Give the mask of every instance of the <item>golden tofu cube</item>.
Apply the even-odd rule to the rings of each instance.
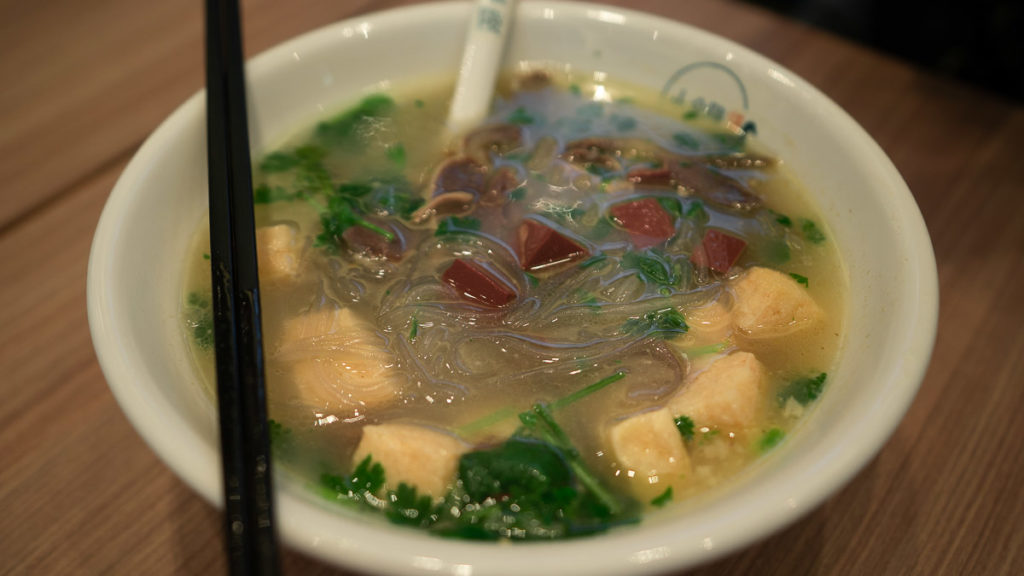
[[[287,320],[271,353],[284,368],[285,379],[291,384],[289,397],[277,391],[270,391],[280,399],[300,403],[323,415],[333,415],[341,419],[349,419],[363,416],[368,410],[389,404],[397,400],[401,389],[402,377],[396,365],[398,359],[386,348],[384,339],[372,327],[347,309],[326,309]]]
[[[821,320],[823,313],[804,287],[787,274],[775,270],[759,267],[754,267],[733,281],[731,285],[735,300],[733,311],[734,326],[744,335],[750,338],[768,338],[786,335],[812,326]]]
[[[402,483],[415,487],[420,494],[426,494],[436,498],[443,497],[449,485],[454,482],[459,460],[467,446],[457,438],[442,431],[418,425],[394,423],[379,424],[364,427],[361,440],[353,456],[353,467],[369,456],[384,467],[386,488],[395,489]]]
[[[690,459],[672,415],[666,408],[656,410],[630,417],[615,424],[609,432],[610,444],[621,474],[625,474],[630,480],[630,490],[639,498],[648,501],[663,493],[670,487],[678,487],[692,471]]]
[[[297,232],[294,227],[287,224],[278,224],[271,226],[263,227],[256,229],[257,262],[261,284],[270,286],[296,280],[300,268],[302,247],[299,241]]]
[[[760,392],[764,375],[764,367],[752,353],[740,351],[718,359],[682,388],[680,392],[669,401],[668,408],[674,416],[686,416],[693,420],[696,426],[729,430],[741,429],[754,424],[760,405]]]

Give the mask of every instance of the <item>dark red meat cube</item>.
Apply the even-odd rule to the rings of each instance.
[[[736,262],[747,245],[744,240],[720,231],[712,229],[707,231],[701,243],[694,249],[690,259],[696,265],[702,267],[708,267],[720,273],[726,273]]]
[[[533,220],[524,220],[518,230],[520,264],[524,270],[536,270],[564,263],[583,256],[588,253],[583,247],[549,227]]]
[[[633,244],[638,249],[643,249],[658,245],[671,238],[675,233],[675,225],[673,217],[653,198],[645,198],[640,200],[614,205],[610,211],[612,217],[617,224],[629,233]]]
[[[442,274],[442,280],[453,287],[461,297],[471,301],[493,307],[500,307],[516,299],[516,291],[510,286],[476,263],[457,258],[448,269]]]

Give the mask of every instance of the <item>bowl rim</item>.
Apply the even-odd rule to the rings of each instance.
[[[755,492],[746,495],[744,515],[756,515],[758,522],[735,525],[736,516],[711,519],[698,549],[683,549],[677,532],[661,529],[653,534],[642,526],[590,539],[513,545],[439,541],[435,537],[367,522],[344,521],[346,534],[323,538],[324,530],[338,522],[338,515],[315,507],[303,496],[278,492],[278,509],[282,535],[291,546],[330,563],[374,572],[401,573],[450,572],[457,574],[512,574],[572,558],[577,563],[560,572],[567,574],[653,573],[711,561],[783,528],[819,506],[833,492],[850,481],[878,453],[899,424],[915,396],[929,364],[938,322],[938,278],[934,254],[922,215],[902,177],[875,141],[841,108],[806,81],[779,64],[735,42],[684,23],[628,9],[581,2],[542,1],[520,3],[518,21],[537,20],[543,7],[556,9],[563,18],[588,22],[598,11],[623,14],[630,26],[653,27],[693,38],[695,43],[734,52],[742,60],[778,71],[806,98],[813,99],[840,129],[854,136],[865,161],[875,165],[881,178],[898,193],[894,199],[900,215],[914,284],[901,288],[913,296],[908,317],[906,357],[894,377],[906,382],[879,400],[878,425],[868,428],[859,439],[835,448],[843,453],[789,480],[806,480],[813,474],[829,477],[828,481],[808,483],[799,502],[781,505],[777,500],[758,499]],[[182,417],[165,404],[144,394],[141,388],[124,384],[135,377],[125,350],[124,334],[109,322],[108,272],[112,251],[120,236],[119,219],[124,216],[129,191],[165,147],[179,137],[186,117],[203,114],[205,93],[200,89],[176,109],[144,142],[116,183],[101,216],[90,252],[87,283],[88,318],[95,349],[103,372],[118,403],[138,433],[174,472],[212,504],[221,506],[220,472],[183,464],[194,461],[193,449],[204,442]],[[378,27],[424,24],[450,18],[465,20],[472,5],[462,2],[443,2],[400,7],[346,19],[306,33],[279,44],[248,60],[247,69],[256,78],[278,64],[280,57],[302,47],[335,42],[340,29],[371,21]],[[518,550],[519,546],[529,546],[529,559]],[[176,435],[161,434],[160,430],[177,430]]]

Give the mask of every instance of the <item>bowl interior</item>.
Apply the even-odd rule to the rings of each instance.
[[[937,286],[934,257],[920,214],[899,174],[875,143],[838,107],[786,69],[735,44],[684,25],[633,12],[579,3],[538,2],[521,4],[509,43],[508,65],[541,63],[604,74],[689,103],[700,97],[757,124],[757,137],[786,161],[813,194],[845,262],[849,284],[847,332],[841,361],[829,376],[830,388],[796,433],[772,455],[714,495],[686,506],[685,513],[656,514],[639,526],[590,539],[546,545],[502,546],[446,541],[318,507],[300,488],[284,478],[278,509],[284,538],[292,545],[329,561],[376,572],[520,573],[540,566],[566,574],[646,573],[703,562],[760,538],[805,514],[854,475],[880,449],[908,407],[927,366],[937,319]],[[216,412],[199,387],[180,325],[180,294],[187,243],[206,213],[204,102],[201,92],[182,105],[145,143],[115,186],[97,229],[89,265],[89,317],[97,353],[110,386],[136,429],[173,470],[212,503],[221,501]],[[407,84],[409,79],[454,77],[471,8],[459,2],[395,10],[339,23],[280,45],[249,63],[251,131],[256,155],[315,118],[365,94]]]

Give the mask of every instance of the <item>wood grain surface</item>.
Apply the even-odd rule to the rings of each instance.
[[[0,574],[212,574],[226,570],[219,513],[194,494],[156,458],[127,422],[107,388],[90,344],[85,308],[86,265],[90,242],[101,208],[118,175],[145,137],[203,82],[200,1],[62,0],[24,2],[1,0],[0,5],[0,455]],[[731,38],[782,63],[835,99],[882,145],[912,188],[933,239],[940,273],[941,311],[934,358],[915,403],[887,446],[848,486],[798,523],[754,546],[697,570],[697,574],[1024,574],[1024,190],[1024,106],[922,72],[909,65],[749,6],[723,1],[609,1],[690,23]],[[346,17],[409,2],[356,0],[244,1],[246,52],[254,54],[294,35]],[[344,574],[290,551],[284,555],[287,574]]]

